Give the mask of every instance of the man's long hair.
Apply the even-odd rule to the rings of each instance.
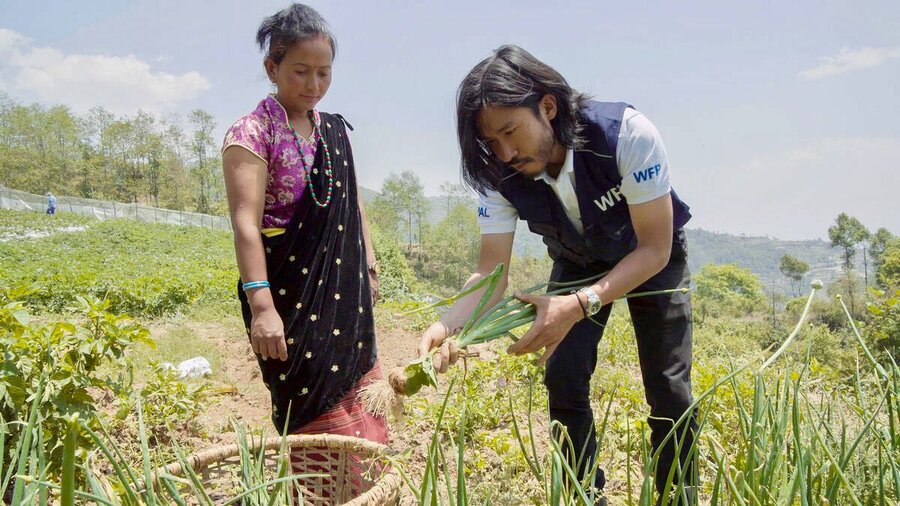
[[[569,148],[577,147],[582,142],[579,135],[578,111],[588,97],[571,88],[567,82],[556,70],[542,62],[520,47],[513,45],[504,45],[474,67],[460,84],[457,96],[457,126],[461,155],[462,178],[469,187],[483,194],[489,190],[496,190],[499,182],[507,171],[506,164],[494,155],[479,134],[477,119],[480,111],[487,106],[528,107],[538,116],[540,101],[547,93],[556,97],[557,113],[551,124],[555,138],[561,144]]]

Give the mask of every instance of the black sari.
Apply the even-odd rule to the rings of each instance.
[[[318,417],[337,403],[376,362],[375,334],[372,303],[352,153],[343,117],[321,112],[320,130],[327,143],[333,169],[334,187],[330,205],[324,208],[317,206],[306,189],[285,232],[273,237],[263,237],[268,275],[275,307],[283,321],[288,354],[288,361],[257,358],[264,381],[272,397],[272,421],[280,431],[292,432]],[[317,198],[322,202],[327,196],[326,156],[324,146],[319,142],[311,176]],[[251,314],[245,294],[238,286],[244,321],[249,334]]]

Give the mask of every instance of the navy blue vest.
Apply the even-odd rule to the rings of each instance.
[[[542,236],[551,257],[555,260],[564,260],[584,267],[594,264],[615,264],[636,247],[636,240],[627,204],[619,189],[622,181],[616,161],[617,142],[624,112],[628,104],[589,101],[579,114],[584,144],[575,150],[573,163],[577,198],[584,230],[583,236],[578,233],[566,214],[563,206],[551,188],[543,181],[512,174],[515,170],[510,168],[497,189],[517,210],[520,218],[527,222],[531,231]],[[672,191],[675,240],[682,238],[681,229],[691,217],[688,206]]]

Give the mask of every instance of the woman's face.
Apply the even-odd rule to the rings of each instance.
[[[327,92],[331,82],[333,54],[330,42],[326,36],[318,36],[295,43],[288,49],[280,63],[274,63],[269,57],[264,61],[268,76],[277,86],[276,97],[289,114],[301,115],[314,108]]]

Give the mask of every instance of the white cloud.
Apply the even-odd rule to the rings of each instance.
[[[892,58],[900,58],[900,47],[894,48],[884,48],[864,47],[858,50],[854,50],[844,47],[837,55],[822,57],[820,65],[814,68],[805,70],[798,73],[800,77],[811,80],[820,79],[860,69],[875,67]]]
[[[11,30],[0,28],[0,52],[4,51],[8,51],[16,47],[27,43],[27,39],[18,33]]]
[[[160,112],[173,109],[178,103],[193,99],[210,88],[210,82],[196,71],[176,75],[152,69],[151,64],[132,55],[120,56],[97,54],[67,54],[55,48],[38,47],[29,39],[11,30],[0,28],[0,88],[20,97],[50,103],[61,103],[78,110],[86,110],[96,105],[101,105],[118,114],[132,113],[139,109]]]

